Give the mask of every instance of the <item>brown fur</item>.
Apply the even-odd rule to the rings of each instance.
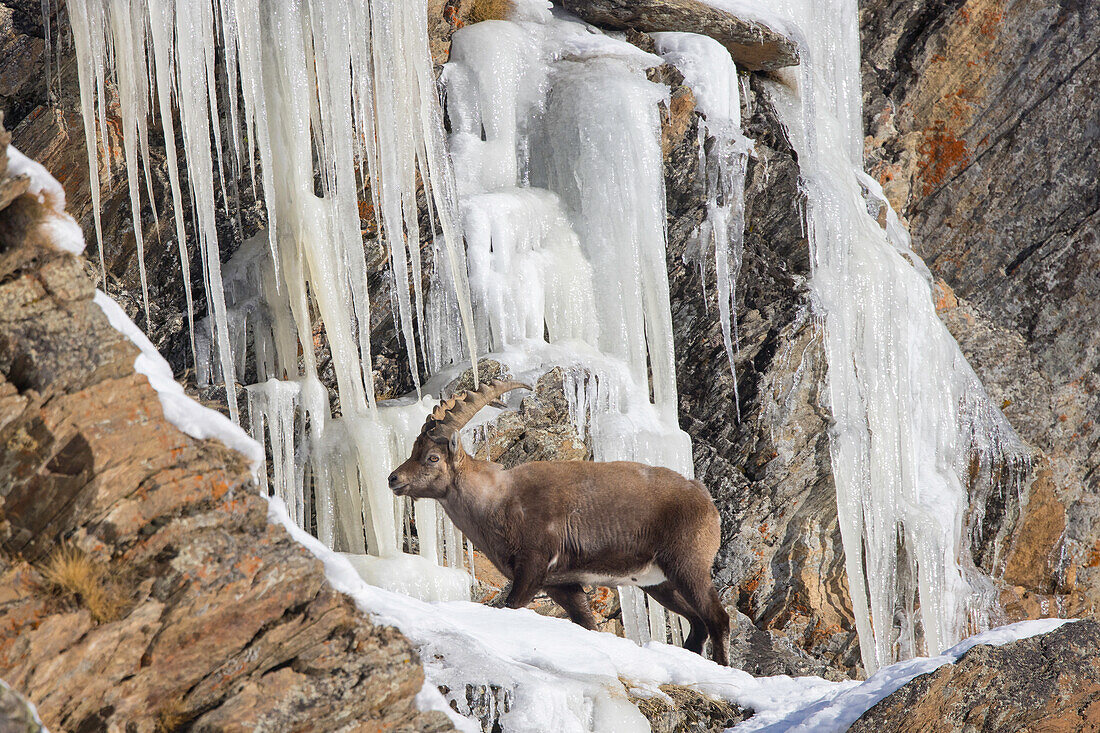
[[[688,618],[692,630],[684,646],[700,654],[709,634],[715,661],[728,665],[728,618],[709,575],[720,540],[719,515],[705,487],[672,471],[628,462],[531,462],[506,471],[501,465],[471,457],[463,448],[455,428],[428,424],[414,445],[411,457],[388,477],[395,494],[438,500],[457,527],[513,582],[505,604],[511,608],[525,607],[542,588],[579,624],[592,629],[595,625],[581,586],[595,577],[630,577],[653,565],[666,580],[642,588],[662,605]]]

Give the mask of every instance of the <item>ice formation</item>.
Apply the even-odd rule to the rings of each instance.
[[[97,237],[100,241],[97,128],[106,140],[106,80],[113,80],[122,121],[122,136],[139,257],[141,252],[141,197],[138,157],[149,176],[146,126],[155,100],[167,139],[173,139],[173,104],[178,111],[198,246],[202,262],[209,320],[206,341],[217,355],[213,362],[224,385],[233,385],[234,366],[216,230],[217,201],[226,203],[226,178],[238,179],[247,168],[255,186],[258,161],[268,220],[268,235],[278,286],[288,291],[298,335],[310,334],[309,302],[317,308],[338,361],[342,404],[349,413],[373,401],[368,339],[369,305],[360,229],[358,191],[365,180],[387,239],[397,282],[408,283],[410,262],[418,284],[419,250],[416,191],[418,175],[430,192],[443,253],[455,278],[452,289],[465,326],[469,326],[469,302],[455,221],[456,211],[427,46],[426,16],[422,3],[291,0],[275,3],[239,0],[193,3],[170,0],[67,0],[77,56]],[[416,362],[413,315],[423,304],[410,302],[406,287],[395,287],[401,326],[412,364]],[[184,237],[179,171],[174,146],[167,147],[177,238]],[[314,195],[314,154],[318,160],[321,196]],[[237,416],[236,389],[227,388],[231,414]],[[302,376],[288,369],[289,377],[312,377],[308,363]],[[228,83],[220,91],[215,79],[222,74]],[[138,261],[144,289],[145,263]]]
[[[557,364],[566,368],[566,392],[579,433],[589,439],[596,460],[632,460],[670,467],[691,477],[693,471],[689,438],[678,428],[671,317],[665,259],[665,213],[658,105],[668,90],[646,80],[645,71],[661,59],[531,3],[521,4],[516,20],[482,22],[456,31],[444,76],[452,153],[462,211],[479,351],[490,353],[519,376],[534,378]],[[620,588],[625,628],[635,640],[678,638],[679,627],[666,624],[665,610],[634,588]],[[443,344],[455,331],[444,293],[433,293],[429,324],[439,332],[432,342]]]
[[[177,118],[184,146],[181,158],[172,144],[166,150],[174,221],[184,272],[188,271],[180,165],[186,164],[194,236],[203,266],[207,318],[193,325],[192,340],[199,381],[225,383],[231,414],[238,418],[236,383],[255,380],[245,390],[252,434],[271,447],[271,465],[260,469],[258,478],[289,505],[297,522],[314,524],[329,546],[348,552],[390,557],[407,569],[406,502],[394,500],[385,483],[388,467],[403,457],[430,404],[428,398],[376,409],[369,341],[370,302],[359,206],[372,208],[385,235],[395,281],[398,320],[415,376],[418,357],[414,321],[423,322],[417,188],[422,185],[439,232],[437,260],[449,274],[446,286],[460,335],[472,324],[453,182],[427,44],[426,12],[422,3],[291,0],[277,3],[237,0],[192,3],[173,0],[67,0],[77,55],[97,233],[100,237],[97,138],[107,139],[107,106],[116,100],[139,253],[141,241],[142,172],[149,185],[146,125],[155,109],[167,140],[174,140]],[[248,180],[264,193],[268,225],[223,268],[217,235],[217,209]],[[462,542],[429,505],[414,510],[421,553],[432,562],[454,567],[462,565]],[[339,411],[335,420],[328,393],[318,380],[313,333],[323,327],[338,382]],[[468,359],[476,342],[471,333],[464,341]]]
[[[696,107],[702,116],[699,132],[700,169],[703,173],[706,193],[706,217],[697,234],[699,247],[700,269],[704,269],[705,253],[708,248],[714,251],[717,303],[725,350],[735,377],[736,325],[736,284],[742,261],[744,226],[744,182],[748,157],[754,143],[742,134],[740,85],[736,66],[728,51],[717,40],[697,34],[664,32],[652,34],[657,48],[664,59],[680,70],[695,96]],[[736,377],[733,381],[735,396],[735,409],[741,419]]]
[[[862,138],[857,9],[855,0],[779,0],[768,9],[779,19],[764,18],[801,40],[801,73],[784,85],[768,85],[796,147],[807,198],[815,309],[824,328],[830,403],[836,423],[831,432],[831,454],[848,578],[865,667],[870,672],[889,662],[926,651],[936,654],[972,631],[986,627],[994,600],[986,578],[974,570],[967,545],[968,470],[971,460],[1026,462],[1025,450],[989,398],[933,307],[929,270],[909,248],[908,236],[891,210],[885,230],[868,212],[866,195],[886,200],[862,171]],[[707,0],[720,7],[732,0]]]
[[[248,73],[245,49],[238,56],[242,81],[259,73],[271,91],[261,106],[268,119],[269,145],[281,152],[260,168],[274,171],[267,206],[278,223],[244,244],[220,272],[225,315],[214,329],[196,329],[196,370],[200,381],[214,381],[219,363],[237,382],[253,379],[244,366],[255,363],[254,382],[245,388],[252,435],[269,446],[271,465],[260,474],[300,526],[314,526],[325,545],[358,556],[357,567],[382,584],[419,567],[415,595],[466,594],[452,580],[465,564],[463,540],[434,503],[396,501],[385,482],[390,469],[406,457],[424,417],[475,349],[504,363],[515,377],[533,381],[553,366],[563,366],[573,420],[599,460],[640,460],[692,474],[690,439],[678,428],[664,234],[664,194],[658,104],[668,92],[644,76],[661,59],[569,20],[557,19],[537,2],[521,7],[522,20],[481,23],[456,32],[444,77],[455,183],[447,170],[423,179],[455,208],[466,243],[464,257],[448,258],[446,237],[437,237],[432,286],[396,311],[415,311],[419,335],[404,314],[400,320],[412,361],[419,337],[431,376],[417,395],[375,403],[368,344],[359,325],[370,316],[361,233],[339,223],[341,196],[356,198],[334,182],[324,197],[314,196],[309,130],[350,91],[319,85],[320,111],[311,109],[308,76],[294,77],[289,59],[305,53],[318,35],[284,33],[285,51]],[[679,639],[682,630],[636,589],[623,589],[625,625],[633,639]],[[413,218],[382,225],[408,231],[409,260],[393,263],[400,283],[405,265],[418,274],[415,197],[395,184],[397,173],[372,187],[377,210],[386,211],[386,190],[392,194],[391,210]],[[339,389],[339,415],[334,417],[314,359],[312,314],[321,313]],[[468,280],[475,330],[465,331],[460,286]],[[487,415],[466,428],[466,444],[475,447]],[[381,159],[417,152],[390,139]],[[348,162],[365,153],[349,148],[332,153],[331,160]],[[415,551],[444,569],[434,572],[404,553]],[[319,136],[322,143],[340,149],[340,129]],[[338,182],[341,168],[321,168],[322,190],[329,174]],[[416,161],[377,163],[400,172]],[[318,81],[340,73],[316,67]],[[366,555],[386,557],[389,571]]]

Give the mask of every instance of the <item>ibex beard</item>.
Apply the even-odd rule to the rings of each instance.
[[[588,629],[597,628],[583,585],[638,586],[666,608],[688,619],[691,630],[683,646],[700,654],[709,635],[714,661],[728,666],[729,619],[711,579],[711,568],[720,543],[719,514],[705,486],[673,471],[631,462],[531,462],[511,469],[467,454],[458,432],[479,410],[510,390],[531,388],[518,382],[496,380],[444,401],[432,411],[414,445],[411,456],[389,476],[389,486],[396,495],[439,500],[450,519],[512,583],[504,605],[510,608],[523,608],[542,589],[566,611],[572,621]]]

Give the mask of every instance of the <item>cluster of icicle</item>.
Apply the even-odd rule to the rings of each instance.
[[[714,39],[697,34],[664,32],[653,34],[657,50],[667,62],[677,67],[695,96],[696,108],[701,115],[698,144],[700,169],[703,173],[706,196],[706,217],[697,233],[699,249],[694,252],[701,270],[705,270],[706,250],[713,249],[719,319],[725,350],[734,375],[735,409],[740,421],[740,411],[735,362],[737,342],[736,319],[736,284],[742,261],[744,226],[744,183],[748,158],[754,143],[743,135],[741,120],[741,87],[736,66],[727,49]]]
[[[419,230],[415,196],[417,178],[436,183],[428,186],[452,272],[462,274],[454,200],[427,43],[426,15],[417,3],[339,0],[222,0],[195,2],[180,0],[67,0],[77,56],[98,242],[101,238],[96,132],[106,140],[107,74],[116,89],[143,293],[148,311],[148,296],[143,257],[139,155],[152,200],[146,127],[155,108],[166,140],[175,140],[173,109],[178,110],[196,238],[201,256],[213,334],[196,346],[200,365],[212,346],[223,383],[233,384],[234,365],[216,231],[215,202],[246,173],[256,187],[258,165],[267,213],[266,237],[272,258],[275,285],[293,314],[292,325],[304,343],[311,343],[310,305],[319,313],[335,355],[344,411],[356,413],[373,401],[368,337],[369,307],[357,193],[366,183],[391,252],[394,276],[402,282],[419,269]],[[178,160],[174,144],[166,145],[176,233],[185,272],[188,268]],[[423,305],[410,302],[408,288],[396,288],[401,327],[416,374],[412,313]],[[297,354],[278,353],[280,373],[298,374]],[[469,323],[467,290],[461,278],[452,285]],[[307,350],[303,379],[313,382],[316,370]],[[230,410],[237,415],[235,390],[228,389]],[[319,173],[321,196],[314,195],[314,175]]]
[[[985,475],[995,463],[1017,472],[1027,461],[1026,451],[1000,412],[990,403],[981,384],[933,308],[930,272],[910,247],[908,235],[876,182],[862,172],[862,133],[857,6],[856,0],[776,0],[763,18],[759,7],[740,0],[707,0],[712,4],[757,18],[800,41],[802,64],[786,85],[768,84],[797,152],[808,204],[807,221],[813,269],[812,288],[825,337],[830,405],[836,422],[831,432],[831,455],[849,586],[865,668],[870,672],[898,658],[939,653],[968,634],[988,627],[995,602],[989,581],[972,566],[968,532],[968,476],[975,460]],[[868,201],[888,211],[885,229],[868,212]]]
[[[370,341],[370,302],[358,194],[366,188],[391,255],[391,269],[397,283],[421,283],[417,183],[423,183],[439,236],[439,249],[454,277],[448,288],[466,327],[472,324],[454,193],[428,44],[424,3],[339,0],[203,0],[66,0],[78,63],[97,235],[100,240],[97,137],[107,140],[108,87],[116,89],[143,291],[149,309],[142,243],[140,161],[152,201],[147,128],[155,111],[164,135],[175,225],[185,283],[189,282],[180,164],[186,164],[194,236],[201,256],[208,320],[191,326],[198,375],[226,383],[230,413],[238,420],[236,381],[243,378],[247,343],[254,343],[257,383],[247,387],[253,433],[271,446],[273,490],[286,500],[296,521],[316,528],[326,544],[352,552],[392,556],[400,550],[403,515],[384,483],[394,457],[406,451],[427,406],[383,413],[375,408]],[[248,243],[223,273],[216,229],[216,202],[244,184],[244,179],[263,190],[268,229]],[[427,508],[420,549],[431,566],[461,564],[461,544],[451,535],[438,542],[433,508]],[[398,318],[414,376],[418,372],[413,320],[424,310],[422,292],[395,286]],[[314,355],[313,330],[323,325],[339,387],[341,416],[334,420]],[[179,119],[184,159],[177,158],[175,119]]]

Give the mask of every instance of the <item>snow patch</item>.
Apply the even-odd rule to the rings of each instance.
[[[24,155],[10,143],[7,148],[8,165],[7,169],[9,176],[28,175],[30,182],[28,193],[38,198],[41,203],[59,213],[64,214],[66,202],[64,190],[58,181],[38,162]]]
[[[636,693],[660,695],[659,684],[690,685],[705,693],[762,711],[786,714],[855,683],[835,683],[812,677],[800,678],[780,677],[756,679],[744,671],[722,667],[684,649],[653,642],[641,648],[629,640],[604,633],[587,631],[569,621],[541,616],[531,610],[496,609],[469,602],[429,603],[366,584],[346,557],[330,550],[291,521],[282,500],[269,499],[269,520],[283,525],[292,537],[323,562],[328,579],[335,589],[348,595],[377,622],[398,627],[419,649],[429,685],[445,685],[464,713],[466,686],[498,686],[512,698],[510,709],[499,714],[504,730],[545,731],[606,731],[612,720],[620,730],[637,719],[619,703],[625,702],[624,679]],[[430,691],[421,691],[417,703],[434,709],[438,701]]]
[[[147,337],[129,318],[118,303],[101,291],[97,290],[94,299],[106,316],[111,326],[128,338],[141,351],[134,364],[135,371],[145,376],[159,397],[165,417],[170,423],[191,437],[198,439],[218,439],[228,447],[241,453],[250,460],[254,476],[264,459],[263,448],[236,424],[217,411],[203,406],[186,395],[181,385],[175,381],[171,368]]]
[[[39,233],[56,248],[77,255],[84,251],[85,243],[81,229],[74,219],[65,211],[66,201],[65,194],[62,186],[40,163],[25,156],[10,143],[7,147],[7,174],[12,177],[26,175],[29,179],[28,193],[38,199],[47,209],[45,217],[37,226]]]

